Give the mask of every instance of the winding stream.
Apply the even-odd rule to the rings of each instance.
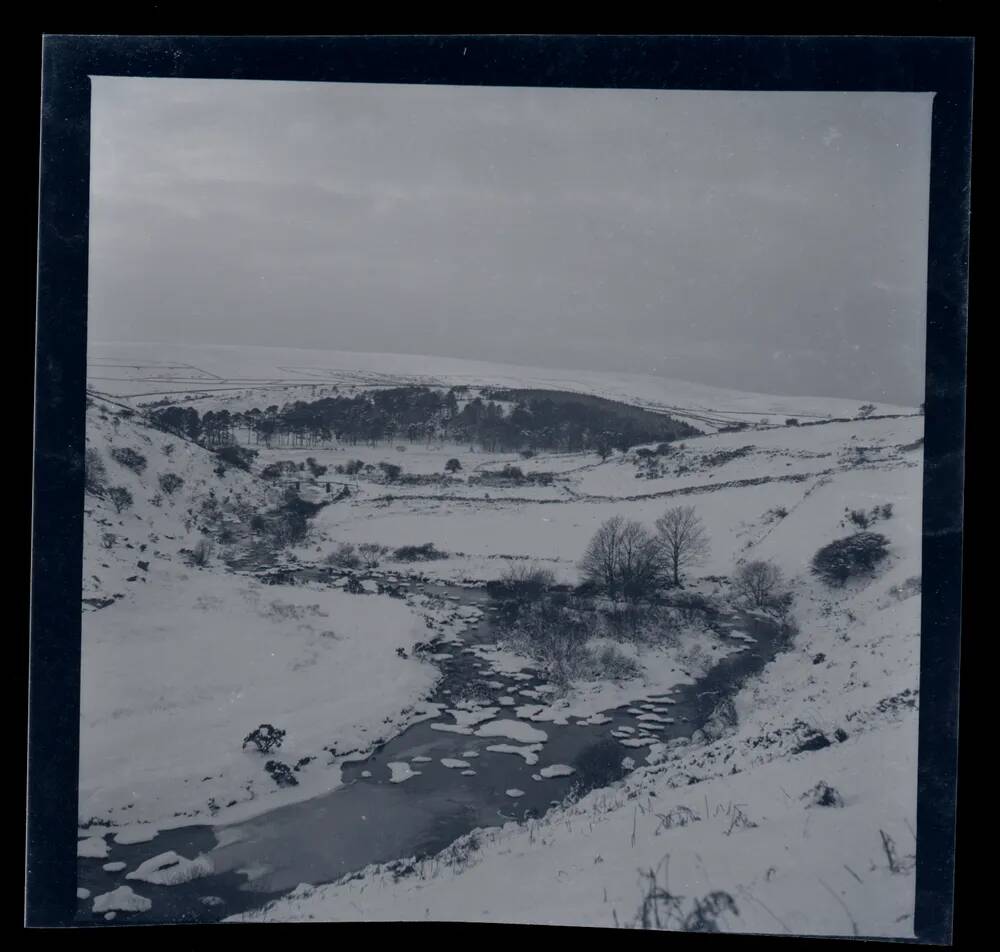
[[[547,686],[540,672],[497,673],[476,649],[493,643],[490,601],[484,590],[429,583],[415,589],[484,610],[482,618],[467,627],[459,644],[443,644],[435,660],[443,674],[430,701],[450,707],[472,687],[499,709],[493,718],[518,721],[526,738],[476,736],[477,724],[470,724],[465,734],[439,728],[453,719],[449,714],[416,723],[379,747],[368,758],[342,765],[342,788],[226,826],[195,825],[161,832],[150,842],[121,846],[108,837],[109,855],[102,859],[78,859],[79,885],[92,894],[78,903],[78,922],[106,924],[104,915],[91,912],[93,897],[128,884],[153,903],[149,912],[118,913],[112,924],[214,921],[262,905],[304,883],[328,883],[373,863],[435,854],[470,830],[541,815],[568,795],[607,785],[623,775],[623,758],[643,764],[650,743],[688,736],[705,723],[719,701],[732,694],[745,677],[760,670],[780,649],[780,628],[774,623],[742,612],[721,616],[716,629],[725,637],[735,638],[741,650],[725,655],[698,681],[608,711],[588,724],[573,716],[565,724],[516,718],[515,707],[544,702]],[[170,849],[187,858],[207,854],[215,871],[210,875],[169,887],[124,879],[138,864]],[[551,765],[568,765],[573,774],[544,777],[539,771]],[[532,730],[547,735],[539,750],[526,750]],[[125,863],[117,873],[103,870],[105,863]],[[521,750],[488,750],[499,745]]]

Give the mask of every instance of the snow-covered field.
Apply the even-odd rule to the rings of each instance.
[[[284,563],[319,564],[338,543],[387,546],[381,569],[465,582],[497,579],[512,562],[538,562],[567,584],[579,581],[578,559],[601,521],[618,514],[651,526],[669,505],[694,505],[712,544],[687,586],[723,597],[741,560],[769,559],[781,568],[795,597],[792,613],[800,629],[792,644],[735,696],[736,723],[710,730],[687,745],[654,745],[644,767],[619,784],[531,822],[472,834],[446,854],[407,871],[374,867],[349,882],[304,887],[247,919],[441,919],[628,926],[638,924],[649,871],[680,904],[649,898],[647,913],[668,928],[690,927],[699,914],[727,931],[888,936],[912,936],[921,563],[922,418],[906,408],[877,407],[884,417],[786,427],[784,419],[855,417],[858,402],[731,393],[649,377],[522,369],[443,359],[292,351],[93,344],[91,388],[130,396],[120,405],[95,397],[88,411],[88,446],[100,454],[108,484],[128,488],[133,501],[119,513],[106,496],[86,496],[80,818],[123,829],[228,819],[331,789],[339,783],[338,763],[432,712],[422,707],[438,671],[411,651],[431,623],[447,631],[446,614],[418,599],[350,595],[327,587],[267,585],[225,568],[223,543],[199,566],[188,557],[216,509],[237,523],[276,503],[279,488],[237,468],[218,476],[213,453],[146,425],[137,394],[233,403],[242,408],[307,396],[314,382],[363,387],[407,382],[545,387],[589,392],[677,413],[706,431],[652,461],[642,454],[541,454],[530,460],[435,443],[261,450],[254,471],[275,460],[314,457],[352,494],[319,510],[305,541],[280,556]],[[823,545],[857,530],[848,513],[877,510],[870,529],[888,537],[890,556],[873,576],[831,589],[808,572],[811,556]],[[279,759],[297,770],[298,785],[279,789],[263,767],[268,758],[241,745],[257,724],[279,722],[288,731]],[[347,478],[332,471],[348,459],[396,463],[408,473],[441,474],[452,457],[462,468],[442,483],[405,487],[388,484],[375,470]],[[468,478],[506,463],[554,475],[550,485],[489,486]],[[572,698],[571,713],[584,717],[620,700],[614,689],[596,685]],[[446,559],[401,563],[391,550],[432,542]],[[644,657],[646,684],[669,686],[674,676]],[[835,788],[834,805],[819,805],[807,794],[822,782]],[[737,432],[713,432],[728,420],[761,421],[769,425]],[[146,458],[139,472],[111,454],[126,447]],[[166,472],[184,481],[168,493],[161,486]]]

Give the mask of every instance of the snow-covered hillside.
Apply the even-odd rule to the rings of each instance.
[[[200,446],[150,427],[140,414],[95,397],[87,411],[88,471],[92,486],[85,499],[79,813],[82,824],[169,826],[200,818],[224,818],[334,788],[339,784],[338,764],[347,753],[368,750],[376,741],[421,716],[420,702],[439,675],[432,664],[396,655],[427,635],[427,617],[433,617],[443,631],[447,612],[375,595],[360,598],[327,588],[263,584],[227,570],[222,545],[212,548],[202,564],[192,564],[191,554],[221,516],[235,526],[277,502],[275,488],[236,467],[220,467],[219,457]],[[260,724],[277,722],[288,734],[276,759],[297,769],[294,789],[278,788],[265,769],[266,757],[241,745],[245,736]]]

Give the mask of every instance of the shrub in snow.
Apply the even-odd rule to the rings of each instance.
[[[845,538],[837,540],[823,547],[813,556],[810,570],[830,585],[843,585],[849,578],[872,571],[888,554],[888,539],[879,533],[859,532]]]
[[[106,487],[106,469],[100,455],[96,449],[88,449],[85,454],[85,491],[93,495],[102,496]]]
[[[855,525],[863,529],[867,529],[871,523],[871,518],[865,510],[857,509],[849,512],[848,517],[849,521]]]
[[[161,490],[169,496],[182,487],[185,484],[183,478],[176,474],[167,472],[160,475],[158,481]]]
[[[636,660],[626,655],[619,649],[613,645],[606,645],[596,653],[594,657],[596,669],[600,672],[600,676],[613,681],[621,681],[637,677],[642,673],[642,669]]]
[[[450,473],[456,472],[462,469],[460,461],[456,458],[450,458],[445,465],[445,469]]]
[[[276,760],[270,760],[264,765],[264,769],[271,775],[271,779],[280,787],[297,787],[299,783],[289,766]]]
[[[393,554],[396,560],[409,562],[416,561],[425,561],[448,558],[448,554],[437,549],[433,543],[426,543],[421,545],[412,545],[400,547],[395,550]]]
[[[721,891],[713,891],[701,899],[695,898],[690,901],[669,891],[666,882],[661,886],[658,880],[658,871],[651,869],[642,875],[646,882],[644,895],[635,920],[635,925],[643,929],[652,929],[691,932],[721,932],[719,918],[725,915],[739,916],[738,908],[731,894]]]
[[[328,470],[327,466],[319,464],[314,457],[307,457],[305,463],[312,475],[317,478],[326,474]]]
[[[778,589],[782,583],[782,574],[779,568],[769,561],[756,560],[743,565],[737,570],[733,583],[735,591],[751,605],[760,608],[771,605],[778,593]]]
[[[258,455],[257,451],[234,444],[222,446],[215,450],[216,454],[223,462],[245,471],[249,471],[254,460]]]
[[[555,584],[555,577],[552,571],[546,568],[521,564],[513,564],[501,575],[500,586],[504,592],[514,598],[525,601],[534,601],[541,597],[549,587]]]
[[[363,585],[358,579],[353,576],[348,578],[345,589],[348,593],[355,594],[362,594],[366,591]]]
[[[199,540],[191,551],[189,558],[191,564],[201,567],[208,564],[214,551],[214,547],[211,540],[203,538]]]
[[[837,790],[824,781],[820,781],[813,788],[802,795],[802,799],[807,801],[806,806],[833,807],[844,807],[844,800]]]
[[[378,465],[387,481],[393,481],[401,475],[402,471],[402,467],[399,465],[386,462],[380,462]]]
[[[146,469],[147,463],[146,457],[132,449],[127,447],[112,448],[111,453],[112,458],[121,465],[139,474],[141,474]]]
[[[363,543],[357,548],[366,567],[375,569],[378,565],[380,556],[388,552],[388,548],[379,544],[371,543]]]
[[[307,536],[309,527],[309,518],[322,508],[323,503],[312,503],[301,498],[293,487],[289,487],[284,494],[282,504],[271,512],[266,520],[267,528],[276,544],[285,545],[300,542]]]
[[[659,813],[655,814],[660,821],[660,825],[655,831],[656,836],[663,830],[668,830],[688,825],[694,822],[698,822],[702,819],[695,811],[688,807],[683,805],[678,805],[664,814]]]
[[[341,543],[327,556],[326,561],[330,565],[346,569],[354,569],[360,567],[361,563],[361,559],[358,555],[354,545],[349,543]]]
[[[263,467],[260,472],[261,479],[274,480],[294,473],[298,470],[295,461],[286,460],[271,463]]]
[[[280,747],[286,734],[285,730],[279,729],[270,724],[262,724],[245,737],[242,745],[244,749],[251,743],[255,746],[260,753],[267,753],[274,749]]]
[[[107,496],[119,514],[133,505],[133,497],[130,491],[124,487],[118,486],[107,489]]]

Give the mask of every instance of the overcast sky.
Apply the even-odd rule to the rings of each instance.
[[[327,84],[94,77],[93,84],[89,333],[91,340],[242,344],[444,355],[520,364],[652,373],[760,392],[840,396],[916,405],[923,400],[925,300],[931,95],[895,93],[766,93]]]

